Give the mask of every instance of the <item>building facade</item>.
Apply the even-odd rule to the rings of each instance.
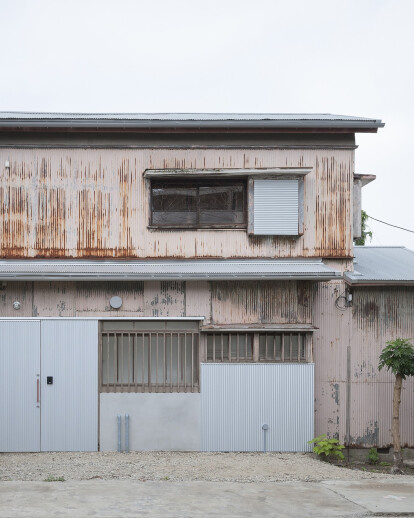
[[[309,451],[308,439],[325,432],[352,446],[386,446],[390,444],[389,416],[381,403],[392,388],[392,378],[376,371],[376,359],[386,339],[412,332],[413,277],[391,286],[364,286],[353,278],[355,252],[352,240],[359,234],[360,188],[375,177],[354,174],[355,132],[376,132],[383,124],[379,120],[325,115],[99,115],[3,113],[0,117],[0,283],[2,411],[0,451],[114,450],[128,448],[137,450],[278,451]],[[407,383],[406,412],[413,412],[413,387]],[[411,425],[407,420],[402,441],[414,445]]]

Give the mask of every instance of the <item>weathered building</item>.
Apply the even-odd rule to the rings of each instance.
[[[386,447],[390,442],[390,412],[379,404],[389,391],[390,378],[376,370],[376,358],[386,339],[413,331],[413,274],[401,287],[362,286],[355,280],[353,239],[359,233],[360,188],[374,177],[354,172],[355,132],[375,132],[384,124],[374,119],[325,115],[88,115],[3,113],[0,117],[0,331],[2,405],[0,451],[117,449],[118,442],[117,415],[122,417],[122,448],[126,414],[128,418],[130,449],[259,450],[306,451],[312,434],[327,432],[352,445]],[[408,414],[413,412],[413,386],[406,383],[404,404]],[[404,422],[403,441],[413,447],[412,427]]]

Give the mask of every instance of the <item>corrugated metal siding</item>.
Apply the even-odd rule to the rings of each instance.
[[[42,386],[41,429],[41,451],[97,451],[98,441],[98,325],[97,321],[65,321],[51,320],[41,322],[41,366]],[[47,385],[46,380],[47,376],[53,376],[53,385]]]
[[[254,235],[298,235],[298,217],[299,213],[298,198],[298,180],[254,180]]]
[[[40,321],[0,321],[0,452],[24,451],[31,452],[40,451],[40,405],[37,405],[37,382],[40,371]]]
[[[204,316],[207,322],[220,324],[243,323],[312,324],[312,281],[196,281],[178,282],[174,281],[122,282],[97,282],[45,282],[23,283],[8,282],[6,287],[0,293],[0,317],[47,316],[58,317],[91,317],[95,316],[118,317],[169,317]],[[112,310],[109,303],[111,296],[121,296],[123,303],[119,310]],[[21,301],[21,309],[17,311],[13,309],[13,301]]]
[[[123,257],[136,258],[249,257],[348,257],[352,255],[352,220],[353,150],[305,149],[251,149],[247,150],[199,149],[106,149],[0,149],[0,166],[3,172],[0,176],[0,257]],[[245,231],[152,231],[147,228],[149,220],[149,184],[143,177],[145,169],[179,168],[252,168],[278,167],[312,167],[312,172],[306,176],[304,188],[304,235],[294,239],[290,237],[259,236],[249,237]],[[11,170],[4,169],[5,160],[10,160]]]
[[[310,289],[311,283],[307,281],[292,281],[276,282],[256,281],[228,282],[211,282],[211,321],[218,324],[243,323],[311,323],[311,294]]]
[[[315,300],[313,310],[314,324],[317,328],[314,334],[315,385],[315,435],[326,433],[344,443],[347,439],[347,404],[349,413],[349,424],[350,444],[362,447],[386,447],[392,444],[391,427],[393,386],[394,376],[386,371],[378,372],[379,356],[387,341],[399,337],[414,338],[414,288],[406,287],[393,287],[353,288],[353,307],[341,310],[335,307],[335,302],[339,296],[343,295],[345,284],[341,282],[315,284]],[[405,446],[414,447],[414,380],[409,378],[403,382],[401,409],[401,439]],[[349,367],[347,357],[347,348],[350,348]],[[348,383],[350,394],[349,403],[347,399]]]
[[[352,389],[352,411],[354,418],[351,424],[351,436],[353,443],[371,446],[377,435],[382,446],[392,445],[391,425],[393,388],[395,377],[387,371],[378,372],[378,358],[387,341],[400,337],[414,340],[414,287],[373,287],[371,288],[353,288],[352,325],[352,355],[351,359]],[[407,378],[403,383],[401,403],[401,441],[404,446],[414,447],[414,378]]]
[[[268,424],[269,428],[266,434],[266,451],[311,451],[307,441],[313,438],[313,385],[314,381],[313,364],[297,365],[285,364],[281,365],[269,364],[201,364],[202,451],[263,451],[264,443],[262,424]]]
[[[335,300],[344,293],[345,283],[339,282],[321,283],[314,287],[316,292],[313,309],[313,322],[316,328],[313,336],[315,371],[315,436],[325,433],[332,437],[338,437],[342,443],[346,440],[347,377],[347,348],[350,344],[351,324],[351,309],[342,309],[335,308]]]

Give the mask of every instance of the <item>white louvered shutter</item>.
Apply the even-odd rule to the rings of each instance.
[[[298,235],[299,223],[299,181],[295,179],[266,180],[254,179],[254,198],[253,233],[256,235]]]

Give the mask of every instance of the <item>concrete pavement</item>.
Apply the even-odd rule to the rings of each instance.
[[[386,515],[405,516],[409,513],[414,517],[414,480],[398,479],[347,481],[259,483],[213,482],[196,481],[179,483],[166,481],[158,482],[144,482],[128,480],[101,480],[58,482],[0,482],[0,517],[5,518],[87,517],[102,518],[129,517],[171,518],[176,517],[265,517],[290,518],[317,517],[322,518],[375,516]]]

